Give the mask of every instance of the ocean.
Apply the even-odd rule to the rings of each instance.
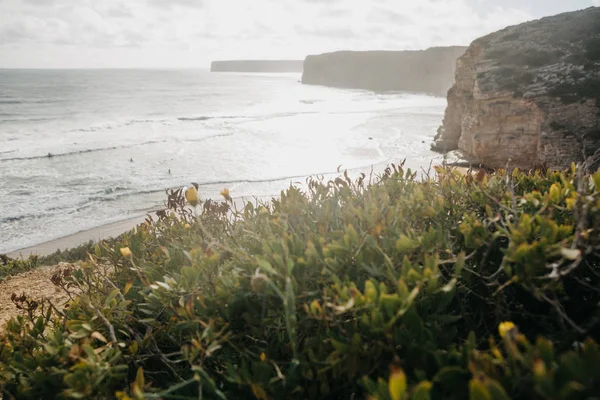
[[[442,119],[447,100],[443,98],[403,93],[379,93],[302,85],[299,74],[259,74],[213,73],[199,70],[0,70],[0,253],[21,249],[92,228],[142,215],[161,206],[166,198],[164,190],[199,183],[201,198],[218,198],[220,189],[229,188],[233,197],[275,195],[294,182],[303,182],[307,176],[321,175],[334,177],[339,166],[356,176],[359,172],[381,171],[386,165],[406,160],[406,165],[420,172],[442,159],[428,147]]]

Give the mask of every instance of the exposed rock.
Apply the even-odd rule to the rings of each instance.
[[[401,91],[423,93],[445,96],[453,83],[455,67],[457,58],[464,53],[466,47],[440,47],[419,51],[372,51],[362,52],[344,51],[308,56],[304,63],[303,83],[343,88],[352,88],[379,91]]]
[[[243,72],[260,73],[264,72],[287,73],[291,73],[296,72],[301,73],[303,70],[303,60],[231,60],[229,61],[213,61],[211,64],[211,72]]]
[[[507,166],[525,168],[543,167],[560,169],[594,154],[600,147],[600,8],[593,7],[585,10],[557,15],[507,28],[474,41],[463,56],[458,59],[454,86],[448,91],[448,106],[433,147],[439,151],[461,150],[470,161],[494,168]]]

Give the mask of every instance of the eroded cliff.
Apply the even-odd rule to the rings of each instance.
[[[310,84],[344,88],[352,88],[379,91],[400,91],[424,93],[442,96],[446,96],[448,89],[452,86],[457,58],[465,52],[466,48],[457,46],[432,48],[421,51],[367,51],[363,52],[345,51],[308,56],[305,61],[302,82],[306,84]]]
[[[600,8],[594,7],[585,10],[549,17],[508,28],[476,40],[458,60],[454,84],[448,93],[448,106],[433,147],[440,151],[460,150],[469,161],[493,168],[506,167],[534,168],[538,167],[563,168],[594,155],[600,148]]]

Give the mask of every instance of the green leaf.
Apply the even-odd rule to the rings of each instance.
[[[297,323],[296,308],[294,286],[292,281],[289,276],[286,280],[286,296],[284,302],[285,308],[285,312],[286,326],[292,347],[293,352],[295,360],[297,358],[296,325]]]
[[[139,367],[136,374],[135,383],[142,391],[145,386],[145,382],[143,368],[141,367]]]
[[[399,368],[394,368],[389,378],[388,387],[390,396],[392,400],[401,400],[405,398],[407,386],[406,377],[405,373]]]
[[[486,387],[479,379],[475,378],[469,382],[469,389],[470,397],[469,395],[470,400],[493,400],[491,395]]]
[[[375,302],[377,301],[378,293],[376,288],[372,281],[368,280],[365,283],[364,296],[371,302]]]
[[[502,386],[497,381],[487,378],[484,383],[486,388],[491,396],[492,400],[510,400],[510,398],[507,394]]]
[[[430,392],[432,388],[432,386],[431,382],[427,381],[423,381],[418,384],[415,388],[412,395],[412,400],[430,400]]]
[[[259,267],[262,271],[273,275],[278,276],[280,275],[273,267],[269,261],[263,259],[259,259],[257,262]]]
[[[460,277],[466,260],[466,256],[464,252],[460,252],[456,257],[456,261],[454,264],[454,276],[456,277]]]
[[[597,192],[600,192],[600,171],[599,171],[595,173],[594,172],[593,177],[594,185]]]
[[[107,306],[115,299],[120,292],[120,290],[118,289],[113,289],[106,298],[104,302],[104,305]]]
[[[409,252],[413,250],[417,247],[416,243],[411,239],[405,235],[401,235],[399,239],[396,242],[396,249],[397,251],[402,253]]]
[[[559,184],[555,182],[550,188],[549,192],[550,200],[555,204],[556,204],[560,202],[561,192],[561,188]]]

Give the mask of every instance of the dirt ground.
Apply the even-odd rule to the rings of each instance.
[[[51,276],[59,270],[69,267],[71,264],[61,263],[59,265],[43,267],[4,279],[0,284],[0,335],[4,332],[7,321],[16,316],[25,312],[17,309],[11,299],[13,293],[19,295],[24,294],[35,300],[46,298],[57,306],[68,299],[67,295],[50,281]]]

